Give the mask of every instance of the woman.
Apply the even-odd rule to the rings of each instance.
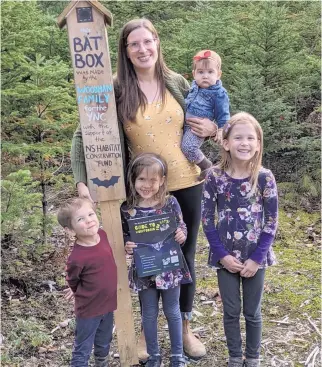
[[[194,266],[197,236],[200,223],[202,184],[198,180],[199,168],[185,158],[180,148],[183,131],[184,113],[184,99],[189,89],[189,84],[182,76],[169,70],[163,60],[158,34],[150,21],[146,19],[138,19],[128,22],[121,31],[119,41],[117,74],[114,85],[121,139],[124,144],[123,151],[125,158],[130,151],[132,156],[145,152],[160,154],[167,162],[169,169],[169,176],[168,189],[177,198],[183,213],[183,218],[188,230],[188,236],[183,251],[193,279],[193,283],[181,285],[180,306],[183,323],[183,343],[186,354],[195,359],[203,357],[206,353],[205,346],[191,333],[190,324],[191,314],[195,289],[195,271]],[[79,195],[85,197],[90,197],[86,182],[86,171],[80,127],[74,134],[71,157],[73,171]],[[212,136],[216,134],[216,126],[211,120],[194,118],[189,123],[195,134],[201,137]],[[147,356],[145,346],[144,333],[139,338],[138,348],[139,358],[144,360]]]

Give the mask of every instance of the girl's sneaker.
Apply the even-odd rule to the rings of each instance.
[[[229,357],[228,366],[229,367],[242,367],[244,366],[244,362],[242,357]]]
[[[161,356],[150,356],[148,359],[146,365],[145,363],[145,367],[162,367],[165,365],[162,363],[162,359]]]
[[[250,359],[246,358],[245,362],[245,366],[248,367],[259,367],[260,365],[260,360],[258,359]]]
[[[184,357],[176,356],[171,356],[170,359],[170,363],[169,367],[186,367],[186,363],[184,362],[186,362]]]

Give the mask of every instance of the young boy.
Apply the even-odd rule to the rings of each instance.
[[[72,355],[71,367],[87,367],[93,346],[96,367],[107,367],[110,344],[112,339],[113,321],[113,312],[117,307],[117,270],[112,251],[105,232],[99,228],[99,222],[92,204],[88,199],[74,198],[66,201],[60,208],[58,214],[58,221],[68,234],[76,237],[75,244],[67,262],[66,275],[67,282],[75,297],[75,309],[76,321],[75,340]]]
[[[216,52],[209,50],[202,50],[193,57],[193,74],[194,80],[186,100],[186,120],[189,120],[189,117],[198,117],[207,118],[215,121],[218,127],[217,135],[213,137],[216,142],[221,144],[222,130],[223,126],[230,119],[229,104],[229,100],[227,92],[223,86],[220,79],[222,74],[221,67],[221,58]],[[181,146],[182,151],[188,160],[193,162],[201,168],[202,172],[199,178],[201,181],[205,176],[206,170],[212,166],[211,161],[205,157],[200,148],[204,140],[193,133],[189,125],[185,123],[184,128],[184,133]]]

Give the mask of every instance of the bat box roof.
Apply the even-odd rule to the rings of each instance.
[[[88,3],[102,14],[104,18],[104,22],[110,26],[112,26],[113,18],[111,13],[102,5],[96,0],[86,0],[80,2],[86,2]],[[78,0],[71,1],[59,16],[57,19],[57,23],[60,28],[62,28],[65,26],[67,18],[70,13],[74,8],[80,1]]]

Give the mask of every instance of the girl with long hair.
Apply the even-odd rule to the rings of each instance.
[[[263,133],[260,124],[253,116],[245,112],[241,112],[234,115],[224,126],[221,159],[218,165],[210,169],[205,180],[202,205],[202,216],[203,228],[210,245],[209,264],[217,269],[218,282],[224,310],[224,327],[229,354],[228,367],[257,367],[260,363],[260,351],[262,327],[261,304],[264,283],[265,267],[275,264],[275,258],[272,247],[276,232],[278,217],[278,202],[276,182],[274,176],[271,171],[262,167],[263,139]],[[240,328],[241,301],[240,286],[242,286],[242,298],[243,312],[246,323],[246,339],[245,362],[243,358],[242,343]]]
[[[178,257],[184,265],[181,269],[179,264],[177,269],[166,271],[148,276],[138,276],[137,265],[133,258],[129,273],[129,282],[131,288],[139,293],[142,312],[142,320],[149,357],[145,367],[159,367],[163,366],[158,342],[157,331],[159,304],[159,298],[162,297],[163,310],[168,322],[171,346],[170,367],[186,367],[185,360],[183,354],[182,325],[179,302],[180,288],[181,283],[191,282],[191,278],[180,248],[175,251]],[[163,214],[174,214],[177,229],[175,230],[174,239],[179,245],[183,245],[187,237],[187,229],[182,217],[181,209],[175,197],[167,194],[167,176],[168,172],[167,165],[161,156],[149,153],[142,153],[132,160],[129,166],[128,175],[128,183],[129,193],[127,201],[121,205],[121,215],[125,246],[126,252],[131,255],[138,244],[132,241],[128,222],[140,218],[148,219]],[[154,243],[143,244],[160,251],[168,243],[173,246],[171,242],[161,241]],[[156,264],[150,263],[149,269],[153,269]]]

